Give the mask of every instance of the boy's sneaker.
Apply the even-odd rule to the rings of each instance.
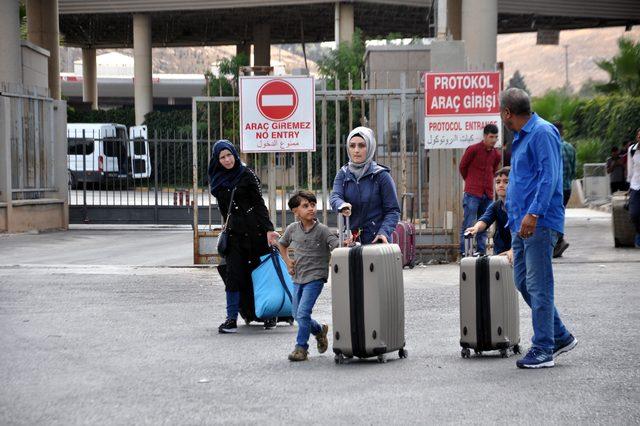
[[[236,333],[237,331],[237,320],[233,319],[227,319],[226,321],[219,326],[218,330],[220,334]]]
[[[277,317],[273,317],[275,318],[268,319],[264,321],[264,329],[267,330],[275,329],[277,326]]]
[[[517,368],[527,368],[531,369],[536,368],[544,368],[553,367],[554,363],[553,356],[544,352],[537,348],[533,347],[528,352],[524,357],[516,361]]]
[[[566,341],[556,344],[554,348],[553,356],[554,360],[560,354],[568,352],[577,346],[578,340],[574,336],[570,334],[568,339]]]
[[[294,362],[301,361],[306,361],[308,356],[308,351],[300,346],[296,346],[294,350],[288,357],[289,360]]]
[[[327,351],[328,347],[328,338],[327,338],[329,327],[325,322],[321,326],[321,331],[315,336],[317,341],[317,348],[319,353],[323,353]]]

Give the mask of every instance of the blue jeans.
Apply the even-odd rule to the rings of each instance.
[[[463,205],[464,217],[460,232],[460,253],[464,254],[465,250],[464,241],[464,232],[467,228],[472,227],[483,214],[492,201],[485,195],[478,197],[465,192],[463,198]],[[485,231],[484,231],[476,235],[477,249],[480,252],[485,253],[487,236]]]
[[[312,310],[324,286],[324,282],[320,280],[316,280],[305,284],[294,284],[294,291],[292,303],[293,316],[298,323],[298,329],[296,345],[301,347],[307,350],[309,346],[308,341],[311,334],[317,335],[321,330],[320,324],[311,317]]]
[[[226,291],[227,319],[237,320],[239,312],[240,302],[240,291]]]
[[[533,335],[532,346],[542,350],[549,354],[553,353],[555,343],[565,342],[569,338],[569,333],[565,327],[554,304],[554,282],[552,264],[553,249],[558,239],[559,233],[547,227],[537,227],[532,237],[523,240],[516,232],[512,232],[512,240],[514,271],[515,284],[525,301],[532,311]]]

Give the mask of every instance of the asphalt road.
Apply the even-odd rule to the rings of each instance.
[[[143,256],[128,243],[133,239],[164,242],[167,259],[180,247],[170,245],[179,231],[132,231],[120,239],[122,253],[93,264],[101,240],[74,232],[0,237],[0,424],[111,424],[312,423],[316,424],[447,423],[549,423],[638,424],[640,420],[640,372],[638,360],[640,345],[640,250],[613,248],[608,215],[585,212],[568,216],[567,237],[572,245],[556,264],[556,303],[567,325],[581,342],[575,350],[558,358],[555,368],[536,371],[517,370],[514,357],[485,356],[462,359],[459,353],[458,265],[427,266],[405,271],[407,360],[392,359],[389,363],[361,362],[336,366],[330,352],[320,356],[312,349],[309,362],[291,363],[285,358],[294,346],[295,328],[286,325],[264,332],[259,326],[241,327],[238,335],[218,335],[217,326],[225,316],[222,284],[213,269],[159,267],[139,261]],[[328,286],[320,297],[314,316],[331,323],[330,292]],[[530,312],[521,304],[522,343],[526,349],[531,336]],[[82,251],[92,255],[85,260],[76,260]],[[25,253],[36,261],[24,263]]]

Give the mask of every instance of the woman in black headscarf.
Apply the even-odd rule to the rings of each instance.
[[[260,263],[260,256],[270,253],[270,245],[279,235],[274,231],[274,227],[269,218],[268,210],[262,197],[260,181],[254,172],[242,162],[234,146],[227,140],[219,140],[214,146],[208,169],[208,173],[211,193],[216,197],[220,211],[225,221],[229,215],[228,228],[228,253],[225,257],[226,267],[218,269],[225,284],[227,307],[227,318],[218,328],[220,333],[235,333],[237,329],[237,319],[239,311],[247,321],[255,320],[255,314],[251,273]],[[276,318],[264,319],[265,329],[275,328]]]

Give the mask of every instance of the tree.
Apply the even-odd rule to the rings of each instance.
[[[633,96],[640,96],[640,41],[636,42],[628,38],[622,37],[618,41],[619,53],[610,60],[603,60],[595,62],[598,66],[609,74],[610,81],[608,83],[596,86],[598,90],[604,93],[614,93],[627,94]]]
[[[342,43],[335,49],[330,52],[318,62],[320,75],[327,79],[327,85],[329,89],[335,89],[335,77],[337,76],[340,83],[340,87],[346,88],[350,75],[352,80],[354,89],[361,89],[361,81],[360,77],[364,70],[364,65],[365,43],[362,37],[362,33],[360,29],[356,29],[351,43]]]
[[[512,77],[509,81],[507,89],[508,88],[518,88],[523,90],[529,94],[530,94],[530,92],[525,82],[524,77],[519,71],[520,70],[516,70]]]

